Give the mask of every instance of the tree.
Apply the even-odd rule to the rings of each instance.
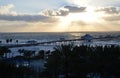
[[[0,57],[2,57],[3,59],[4,53],[2,46],[0,49]]]
[[[33,54],[34,53],[30,50],[24,50],[23,55],[26,60],[28,60],[30,66],[30,58]]]
[[[1,57],[3,57],[5,53],[5,57],[7,58],[7,53],[11,53],[11,50],[7,47],[0,47],[0,53]]]
[[[89,46],[83,46],[85,45],[77,46],[65,45],[55,46],[54,50],[49,56],[47,60],[47,63],[45,63],[46,69],[49,73],[50,74],[52,75],[51,78],[58,78],[58,75],[62,74],[63,76],[64,74],[64,78],[87,78],[85,77],[89,76],[89,78],[93,78],[97,76],[96,75],[102,78],[110,78],[114,77],[115,78],[119,78],[120,71],[120,46],[115,46],[111,45],[107,46],[107,45],[103,47],[104,46],[93,46],[95,47]]]
[[[6,39],[6,43],[9,43],[9,39]]]
[[[50,75],[51,73],[51,78],[58,78],[59,73],[61,70],[61,63],[62,63],[60,54],[58,53],[60,52],[53,51],[51,55],[50,54],[47,60],[47,61],[46,65],[45,63],[46,71],[48,71]]]
[[[73,45],[71,44],[67,45],[63,45],[54,47],[54,51],[50,53],[52,54],[50,55],[49,56],[47,62],[45,65],[46,66],[46,70],[52,75],[52,78],[58,78],[58,75],[63,74],[65,75],[65,78],[68,78],[69,74],[70,70],[69,72],[70,67],[70,63],[73,49]]]
[[[16,44],[17,43],[20,41],[16,40]]]
[[[44,59],[45,55],[45,51],[44,50],[40,50],[38,53],[38,56],[42,59]]]
[[[9,42],[12,42],[14,40],[10,39],[9,38]]]
[[[18,51],[22,57],[23,52],[24,54],[25,49],[18,49]]]
[[[63,64],[62,68],[63,66],[64,75],[65,73],[65,78],[68,78],[69,74],[70,70],[69,72],[70,66],[71,56],[73,51],[74,45],[73,44],[70,44],[66,45],[57,46],[53,49],[57,52],[60,53],[61,57],[61,59],[63,62],[62,66]]]

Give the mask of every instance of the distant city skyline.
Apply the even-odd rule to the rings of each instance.
[[[120,1],[118,0],[0,0],[0,32],[68,32],[77,31],[75,32],[94,31],[98,32],[107,31],[120,31]]]

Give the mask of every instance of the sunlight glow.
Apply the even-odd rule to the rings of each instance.
[[[71,26],[73,30],[78,30],[76,31],[84,29],[85,30],[94,29],[92,25],[94,23],[99,23],[101,19],[100,19],[102,15],[95,12],[93,7],[88,7],[85,12],[77,13],[71,13],[68,15],[64,17],[58,17],[60,18],[60,22],[59,22],[58,26],[55,27],[56,30],[66,31],[71,30]],[[90,25],[91,23],[91,26],[87,26],[85,27],[81,25],[83,25],[82,22],[83,22]],[[74,24],[76,25],[77,25],[77,27],[73,27],[74,23],[73,25],[72,23],[74,22],[78,22],[80,24]]]
[[[86,10],[86,12],[78,13],[71,13],[65,17],[61,17],[61,24],[64,25],[68,26],[71,22],[76,21],[82,21],[87,23],[91,23],[94,22],[99,21],[99,20],[101,16],[102,15],[98,14],[95,12],[93,7],[88,7]]]

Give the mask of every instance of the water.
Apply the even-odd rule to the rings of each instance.
[[[71,39],[75,39],[82,38],[80,37],[86,34],[89,34],[95,37],[110,35],[113,36],[120,36],[120,32],[79,32],[75,33],[77,32],[65,33],[49,33],[45,32],[47,33],[0,33],[0,39],[2,42],[2,44],[0,44],[1,45],[7,45],[16,44],[16,39],[19,40],[19,44],[26,43],[26,40],[34,40],[32,39],[37,40],[39,41],[37,42],[42,41],[46,41],[55,40],[59,40],[60,38]],[[84,44],[88,45],[86,44],[91,45],[89,44],[94,45],[99,45],[114,44],[118,44],[119,46],[120,42],[120,38],[115,40],[110,41],[106,40],[108,41],[95,41],[91,43],[85,43],[81,41],[77,41],[76,40],[75,45],[79,45],[78,46],[84,43]],[[46,50],[44,51],[51,50],[51,52],[57,43],[55,45],[53,44],[44,45],[32,46],[22,47],[22,49],[33,50],[37,51],[42,50]],[[21,49],[21,47],[15,47],[17,48],[12,48],[10,49],[14,55],[15,56],[19,55],[18,51],[17,53],[18,49]],[[6,43],[6,39],[13,39],[12,43]],[[60,44],[59,42],[58,44]]]
[[[53,40],[59,40],[60,38],[71,39],[78,39],[82,36],[86,34],[90,34],[95,37],[104,36],[108,35],[115,36],[120,36],[120,32],[71,32],[67,33],[69,32],[65,33],[66,32],[58,33],[53,32],[55,33],[52,32],[48,33],[49,32],[42,33],[44,32],[40,33],[42,32],[38,33],[33,33],[29,32],[31,33],[0,33],[0,40],[13,39],[14,40],[18,39],[19,40],[39,40],[44,41],[44,40],[48,41]]]

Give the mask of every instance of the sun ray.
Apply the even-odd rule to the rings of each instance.
[[[75,25],[70,23],[74,22],[78,22],[82,23],[83,22],[93,25],[92,24],[99,22],[98,23],[100,22],[100,18],[102,15],[98,13],[97,13],[93,10],[96,9],[92,7],[88,7],[85,12],[75,13],[68,13],[70,14],[64,17],[59,17],[60,20],[58,25],[55,27],[53,28],[60,31],[66,31],[71,30],[71,25]],[[78,24],[79,26],[75,28],[73,26],[73,30],[77,30],[78,32],[78,29],[82,29],[80,30],[84,29],[85,30],[93,29],[95,28],[91,28],[94,26],[90,26],[84,27],[80,25],[84,25],[82,24]],[[81,22],[79,21],[83,21]]]

